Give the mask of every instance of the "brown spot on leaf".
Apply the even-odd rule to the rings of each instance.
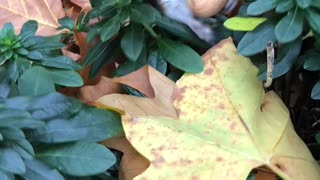
[[[191,179],[194,180],[198,180],[201,179],[197,176],[192,176]]]
[[[223,160],[223,158],[221,157],[217,157],[216,160],[218,162],[222,162]]]
[[[173,100],[171,101],[175,101],[175,100],[179,102],[184,98],[184,94],[187,88],[188,87],[183,86],[185,87],[179,88],[175,88],[171,99]]]
[[[212,75],[213,71],[213,69],[211,68],[207,69],[204,71],[204,74],[210,76],[208,75]]]
[[[236,126],[236,124],[233,122],[234,123],[230,123],[232,124],[228,127],[232,130],[234,130]]]
[[[280,169],[280,170],[284,172],[285,170],[286,172],[286,169],[283,165],[276,163],[275,166]]]

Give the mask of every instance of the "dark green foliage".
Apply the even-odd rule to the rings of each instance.
[[[119,63],[120,65],[115,75],[119,76],[127,74],[140,68],[148,63],[147,58],[154,52],[158,52],[161,62],[156,62],[158,58],[154,58],[151,63],[154,65],[158,64],[162,66],[154,66],[160,68],[162,73],[167,74],[167,67],[169,64],[184,71],[195,73],[203,71],[202,61],[199,55],[192,48],[180,41],[172,40],[178,38],[196,48],[203,48],[207,49],[211,46],[207,43],[201,40],[186,26],[161,15],[158,9],[150,4],[142,1],[132,1],[126,0],[116,1],[111,0],[107,1],[91,1],[94,8],[87,16],[92,19],[100,16],[99,22],[95,24],[89,29],[87,39],[90,43],[94,38],[99,38],[101,42],[98,42],[84,60],[84,66],[91,65],[90,78],[94,77],[105,63],[109,62],[113,57],[124,57],[124,61]],[[173,50],[172,45],[177,45],[178,50]],[[164,63],[165,59],[168,63]]]
[[[55,92],[58,86],[78,87],[84,83],[77,71],[82,67],[69,58],[61,55],[59,51],[63,45],[60,36],[48,37],[35,36],[38,24],[34,21],[29,21],[23,25],[20,35],[15,35],[11,24],[5,24],[0,33],[0,54],[1,58],[0,75],[0,179],[15,179],[19,178],[37,180],[49,179],[60,180],[77,176],[95,177],[99,174],[103,174],[116,163],[117,159],[112,151],[96,142],[110,138],[122,132],[122,128],[119,114],[111,111],[98,109],[86,105],[76,100]],[[64,27],[71,27],[70,20],[65,19],[60,21]]]
[[[62,37],[58,36],[46,37],[36,36],[35,33],[37,29],[37,22],[33,21],[28,21],[23,26],[19,35],[14,35],[14,29],[11,23],[5,24],[0,32],[0,64],[7,69],[7,73],[10,77],[6,80],[11,80],[13,84],[17,84],[17,90],[22,95],[41,95],[55,91],[56,85],[75,87],[81,86],[83,82],[79,74],[75,70],[81,69],[81,66],[69,58],[60,54],[58,50],[64,46],[64,44],[60,42]],[[71,27],[70,20],[65,18],[59,21],[65,26]]]
[[[96,142],[109,138],[121,132],[120,116],[112,111],[100,110],[84,105],[77,100],[69,98],[57,93],[51,93],[43,96],[16,96],[3,99],[0,103],[0,167],[0,176],[4,179],[11,179],[15,175],[31,179],[63,179],[63,175],[82,176],[94,175],[105,172],[108,169],[115,163],[116,159],[112,152],[103,146],[95,143]]]
[[[252,56],[265,51],[267,42],[271,41],[277,44],[276,49],[276,62],[273,77],[276,78],[285,74],[291,70],[296,65],[297,69],[302,66],[305,70],[314,71],[319,71],[320,61],[319,45],[320,23],[320,4],[318,1],[310,0],[272,0],[268,1],[260,0],[256,0],[248,4],[246,15],[254,15],[252,16],[262,15],[268,17],[268,21],[260,25],[254,30],[252,32],[248,32],[241,40],[238,46],[238,52],[246,56]],[[264,80],[266,79],[266,65],[261,65],[259,79]],[[312,98],[320,99],[317,95],[318,90],[318,86],[315,86],[312,92]],[[308,48],[311,51],[304,52],[302,46],[303,42],[308,42]]]

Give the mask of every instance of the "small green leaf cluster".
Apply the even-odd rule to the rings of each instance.
[[[320,71],[320,63],[318,60],[320,56],[320,1],[314,0],[272,0],[268,1],[262,0],[257,0],[250,3],[243,5],[246,10],[245,16],[262,16],[268,19],[252,31],[246,33],[239,43],[237,48],[239,53],[245,56],[255,56],[260,53],[265,51],[267,42],[271,41],[278,44],[274,70],[273,73],[273,78],[279,77],[287,73],[295,65],[303,67],[305,70],[314,71]],[[320,80],[319,83],[315,85],[311,96],[315,99],[320,99]],[[259,79],[264,80],[266,79],[266,64],[263,64],[260,68]],[[302,51],[303,46],[307,41],[309,42],[307,52]]]
[[[118,64],[120,64],[115,75],[120,76],[127,74],[138,69],[147,64],[149,64],[165,74],[169,72],[168,63],[174,67],[186,72],[197,73],[203,71],[203,64],[200,56],[191,48],[180,41],[189,43],[199,48],[206,48],[210,47],[207,43],[199,39],[187,26],[172,20],[164,16],[151,4],[136,0],[109,0],[107,1],[90,1],[94,9],[87,14],[87,22],[90,19],[98,19],[99,21],[90,28],[87,35],[87,41],[90,42],[96,39],[100,39],[97,43],[91,50],[85,58],[83,66],[91,65],[90,76],[92,78],[100,71],[104,64],[121,57],[125,61]]]
[[[61,55],[60,49],[65,46],[61,41],[61,36],[57,35],[58,36],[44,37],[35,35],[38,25],[36,21],[27,21],[22,27],[19,35],[15,35],[14,28],[11,23],[5,23],[0,32],[0,65],[7,68],[10,79],[17,85],[18,92],[22,95],[34,95],[50,93],[55,91],[55,85],[74,87],[81,86],[83,83],[82,79],[79,74],[75,70],[81,69],[81,66],[68,57]]]
[[[0,179],[13,179],[20,177],[26,179],[39,180],[48,179],[57,180],[64,179],[65,176],[89,176],[103,173],[116,163],[116,157],[112,152],[102,145],[95,143],[114,136],[123,131],[120,121],[120,117],[117,113],[106,110],[100,110],[83,104],[79,101],[54,92],[49,94],[38,96],[28,96],[12,95],[9,82],[6,76],[0,76],[0,88],[1,92],[0,97]]]

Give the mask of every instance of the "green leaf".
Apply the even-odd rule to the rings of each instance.
[[[110,39],[119,32],[120,28],[120,24],[118,20],[118,17],[116,16],[112,19],[108,20],[108,22],[103,25],[101,29],[100,37],[102,42],[105,42],[109,40]]]
[[[101,141],[112,137],[122,132],[122,128],[119,114],[115,113],[111,111],[103,110],[92,108],[87,109],[83,109],[76,115],[70,119],[56,119],[48,121],[46,127],[33,130],[28,136],[30,138],[37,142],[50,143],[60,143],[76,141],[80,140],[85,141],[93,141],[91,142]]]
[[[159,12],[150,5],[146,4],[139,4],[141,5],[132,6],[130,10],[131,10],[130,15],[131,20],[134,22],[141,23],[139,24],[146,25],[150,25],[154,23],[156,19],[156,16],[159,15]]]
[[[251,31],[255,29],[256,27],[268,19],[265,18],[255,17],[233,17],[228,19],[224,22],[224,26],[229,29],[231,30],[238,31]]]
[[[0,96],[0,101],[7,98],[9,95],[11,88],[9,82],[10,84],[10,80],[8,76],[6,75],[7,71],[3,71],[5,72],[0,72],[0,93],[1,91]]]
[[[70,17],[66,16],[62,18],[57,21],[60,23],[61,26],[57,29],[67,29],[72,31],[74,27],[74,23],[72,19]]]
[[[0,149],[0,170],[8,172],[17,174],[21,174],[25,172],[26,170],[24,163],[22,159],[19,155],[18,153],[11,149]]]
[[[28,110],[31,114],[33,118],[44,120],[43,119],[57,118],[67,116],[71,114],[77,113],[82,107],[82,103],[77,100],[61,95],[63,94],[55,93],[51,93],[43,96],[39,96],[33,99],[31,106],[28,107]]]
[[[18,82],[18,89],[21,95],[26,95],[33,96],[46,94],[55,91],[55,88],[53,80],[52,80],[50,75],[47,71],[47,70],[42,67],[38,66],[35,66],[30,69],[24,72],[21,76]]]
[[[34,120],[28,112],[23,111],[15,109],[0,109],[0,127],[6,127],[25,128],[29,128],[29,129],[41,127],[45,125],[44,122],[38,120]]]
[[[276,12],[279,13],[283,13],[288,11],[294,7],[295,3],[295,1],[293,0],[286,0],[284,1],[280,1],[276,8]]]
[[[302,42],[301,38],[299,38],[294,41],[283,46],[283,47],[279,49],[278,56],[275,61],[276,62],[277,62],[274,67],[273,74],[273,78],[275,78],[279,77],[284,74],[288,72],[291,68],[295,62],[295,61],[300,53],[301,48],[302,46]],[[260,80],[266,80],[266,64],[265,64],[262,72],[260,68],[260,70],[258,78]]]
[[[203,62],[201,58],[194,50],[187,46],[181,43],[176,42],[169,39],[159,39],[157,42],[159,47],[159,51],[160,53],[165,59],[167,61],[174,66],[178,68],[187,72],[194,73],[198,73],[203,71],[204,66]]]
[[[314,86],[312,90],[311,95],[312,99],[319,100],[320,98],[320,81],[318,81]]]
[[[311,6],[315,7],[319,9],[320,9],[320,1],[314,0],[313,0]]]
[[[247,9],[247,14],[250,15],[254,16],[263,14],[264,13],[271,10],[276,7],[277,3],[277,0],[257,0],[251,3],[250,4]]]
[[[135,24],[132,24],[128,29],[124,35],[121,40],[121,47],[124,53],[127,57],[128,59],[132,61],[136,61],[138,58],[142,50],[144,43],[144,33],[142,27],[139,26]]]
[[[128,74],[139,69],[147,64],[147,61],[146,48],[144,45],[142,51],[140,54],[137,60],[138,61],[127,61],[123,64],[120,65],[117,69],[117,75],[119,76],[123,76]]]
[[[3,180],[15,180],[15,178],[13,174],[6,172],[2,172],[4,171],[0,170],[0,179]]]
[[[65,46],[64,44],[60,42],[61,38],[61,37],[57,35],[58,36],[54,36],[42,37],[41,36],[31,37],[27,39],[22,43],[24,47],[29,47],[27,48],[29,51],[36,50],[51,50],[63,48]]]
[[[20,36],[22,37],[22,41],[23,41],[28,38],[34,36],[38,28],[38,24],[37,22],[33,20],[30,20],[23,24],[23,25],[21,29]]]
[[[79,143],[74,143],[59,145],[55,145],[47,148],[43,151],[37,153],[37,158],[45,162],[52,167],[53,167],[66,174],[74,176],[85,176],[94,175],[105,171],[111,167],[116,161],[116,159],[110,150],[109,150],[104,146],[99,144],[86,142],[77,142]]]
[[[301,34],[303,30],[303,19],[302,12],[297,9],[299,8],[297,8],[293,11],[291,11],[279,21],[277,25],[276,24],[275,33],[276,37],[280,43],[286,43],[290,42],[294,40],[301,35]]]
[[[320,57],[320,53],[312,52],[311,53],[307,53],[301,57],[304,61],[304,63],[303,68],[310,71],[319,71],[320,69],[320,60],[319,62]]]
[[[15,37],[15,34],[13,25],[10,23],[5,23],[2,28],[0,32],[0,45],[11,45],[11,44]]]
[[[53,82],[60,85],[70,87],[79,87],[83,85],[83,81],[80,75],[76,72],[72,70],[54,69],[47,69]]]
[[[181,39],[198,47],[203,48],[209,48],[210,46],[208,43],[200,39],[199,38],[187,25],[183,24],[166,17],[167,16],[156,16],[156,20],[155,22],[156,26]]]
[[[88,53],[85,57],[83,61],[83,67],[86,67],[91,64],[95,62],[96,61],[100,61],[105,60],[106,57],[109,52],[108,51],[110,42],[108,41],[106,42],[98,42]]]
[[[55,169],[52,168],[48,166],[40,161],[33,159],[34,160],[29,160],[25,161],[26,171],[23,175],[22,173],[23,178],[29,180],[64,180],[63,176]]]
[[[100,71],[104,66],[104,65],[113,60],[117,57],[120,52],[119,44],[118,41],[111,41],[109,45],[104,50],[103,54],[99,54],[99,58],[95,59],[92,63],[89,74],[89,78],[91,79],[95,77]],[[97,45],[96,44],[88,54],[90,54]],[[95,56],[94,58],[96,58]]]
[[[265,50],[267,42],[271,41],[275,41],[276,38],[274,34],[274,25],[270,23],[264,23],[260,25],[257,28],[250,32],[246,33],[246,34],[241,40],[238,45],[237,49],[240,54],[245,56],[249,56],[254,55]]]
[[[311,4],[313,0],[296,0],[296,2],[300,8],[301,7],[303,9],[309,7]]]
[[[320,13],[318,13],[314,10],[310,8],[309,8],[304,11],[306,19],[307,19],[312,29],[316,32],[320,34],[320,20],[319,22],[320,17]]]
[[[32,145],[27,141],[23,132],[19,129],[11,127],[7,127],[9,128],[0,129],[0,131],[5,137],[7,143],[11,145],[8,145],[19,154],[22,158],[27,159],[33,159],[33,158],[35,154]]]
[[[30,51],[27,55],[26,57],[29,59],[36,60],[42,60],[43,59],[43,55],[38,51]]]
[[[320,144],[320,133],[318,133],[315,138],[316,138],[317,143]]]
[[[153,51],[149,54],[148,59],[148,64],[163,74],[166,74],[167,70],[167,62],[165,60],[158,51]]]
[[[42,64],[40,65],[51,67],[65,69],[76,70],[80,70],[81,68],[81,66],[74,61],[68,57],[64,56],[51,57],[45,56],[43,59],[43,60],[38,61],[34,61],[37,63]]]

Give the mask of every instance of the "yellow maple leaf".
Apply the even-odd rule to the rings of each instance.
[[[61,0],[52,0],[0,0],[0,12],[1,16],[0,23],[0,28],[4,24],[10,22],[14,25],[17,34],[19,32],[22,26],[26,21],[31,20],[35,20],[38,22],[39,26],[37,33],[39,35],[45,36],[49,35],[53,35],[59,32],[55,29],[60,26],[58,19],[63,17],[64,13]]]
[[[140,113],[134,110],[139,109],[134,103],[130,104],[128,96],[116,95],[108,95],[101,98],[97,101],[123,110],[132,118],[123,118],[122,122],[127,138],[136,149],[140,153],[150,161],[150,165],[146,171],[136,177],[136,179],[228,179],[245,179],[252,169],[262,166],[266,166],[284,179],[302,179],[315,180],[320,178],[320,168],[305,145],[295,133],[286,107],[278,96],[273,92],[264,93],[261,83],[256,79],[257,68],[246,58],[238,54],[230,38],[222,41],[206,53],[203,57],[205,68],[203,72],[198,74],[185,74],[177,83],[177,87],[173,94],[173,104],[180,116],[177,120],[164,114],[155,116],[146,109],[140,109]],[[160,73],[154,72],[148,76],[160,77]]]

